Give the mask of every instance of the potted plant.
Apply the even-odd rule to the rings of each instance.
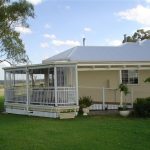
[[[85,116],[88,115],[89,111],[89,107],[92,105],[92,101],[91,96],[82,96],[84,97],[80,97],[79,102],[80,110],[84,111],[83,112],[84,117]]]
[[[126,96],[129,92],[129,90],[127,86],[128,85],[126,85],[122,83],[119,85],[120,94],[121,92],[120,102],[120,106],[118,108],[120,115],[125,117],[129,115],[130,113],[130,111],[127,106],[125,102],[125,104],[123,104],[123,93],[125,97],[126,97]]]
[[[126,105],[124,105],[119,107],[118,106],[119,113],[120,115],[125,117],[129,116],[130,112],[130,111]]]
[[[61,119],[70,119],[75,118],[76,114],[76,110],[74,109],[63,109],[65,110],[61,110],[59,113],[60,120]]]

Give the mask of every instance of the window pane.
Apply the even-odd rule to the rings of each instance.
[[[122,70],[122,83],[124,84],[128,84],[128,70]]]
[[[122,83],[125,84],[138,84],[138,71],[136,70],[122,70]]]

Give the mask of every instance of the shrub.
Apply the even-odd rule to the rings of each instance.
[[[130,109],[126,106],[128,105],[124,105],[121,107],[120,105],[118,108],[119,111],[129,110]]]
[[[133,106],[134,111],[135,115],[139,116],[140,117],[150,117],[150,97],[146,98],[137,98],[136,101]]]
[[[126,85],[122,83],[119,85],[119,88],[120,92],[123,92],[125,96],[129,93],[129,89],[128,89],[127,85]]]
[[[2,96],[0,96],[0,112],[3,112],[4,110],[4,97]]]
[[[81,108],[85,108],[91,106],[92,104],[92,100],[91,96],[82,96],[84,97],[80,97],[79,101],[79,105]]]
[[[92,100],[91,96],[83,96],[79,98],[79,114],[82,114],[83,112],[82,108],[84,108],[88,107],[92,105]]]

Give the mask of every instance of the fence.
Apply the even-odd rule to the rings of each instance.
[[[120,91],[118,89],[114,88],[95,87],[79,87],[79,95],[80,97],[85,96],[91,96],[91,97],[93,101],[93,105],[89,108],[92,110],[99,110],[114,109],[118,109],[118,108],[120,104]],[[131,90],[131,91],[127,96],[123,98],[124,100],[123,104],[124,103],[130,107],[130,109],[133,105],[133,90]]]
[[[35,88],[29,89],[29,104],[42,105],[50,105],[54,106],[58,105],[72,105],[76,104],[76,88],[74,87],[57,87],[56,91],[55,92],[54,87],[50,87],[46,88]],[[92,99],[94,104],[89,108],[92,110],[98,110],[113,109],[117,109],[120,104],[120,92],[118,89],[114,88],[93,87],[92,87],[79,87],[79,96],[91,96]],[[123,98],[123,103],[129,105],[127,106],[131,108],[133,107],[133,103],[136,99],[137,98],[141,98],[150,96],[150,85],[148,84],[145,84],[141,85],[128,85],[128,87],[130,92],[127,96]],[[6,100],[6,102],[13,103],[22,103],[26,104],[27,102],[27,91],[26,87],[18,87],[20,86],[13,88],[7,88],[5,92]]]
[[[58,87],[56,90],[56,97],[58,98],[55,98],[55,92],[54,87],[50,87],[52,88],[35,88],[29,89],[29,104],[42,105],[71,105],[76,104],[76,88],[72,87]],[[6,102],[13,103],[22,103],[26,104],[27,102],[27,93],[26,88],[22,87],[20,87],[16,89],[15,88],[7,89],[6,92]]]

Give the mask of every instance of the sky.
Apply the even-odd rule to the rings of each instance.
[[[38,64],[42,62],[42,60],[52,56],[70,48],[75,46],[82,45],[82,40],[84,36],[86,38],[85,45],[88,46],[106,46],[113,45],[115,46],[120,45],[124,34],[131,35],[138,29],[144,28],[146,30],[150,30],[150,0],[26,0],[33,4],[35,9],[35,19],[29,19],[28,22],[31,28],[16,27],[16,30],[20,32],[24,43],[27,54],[31,60],[32,64]],[[1,68],[0,70],[0,79],[3,79],[3,72]],[[8,65],[6,62],[0,64],[0,68]]]

